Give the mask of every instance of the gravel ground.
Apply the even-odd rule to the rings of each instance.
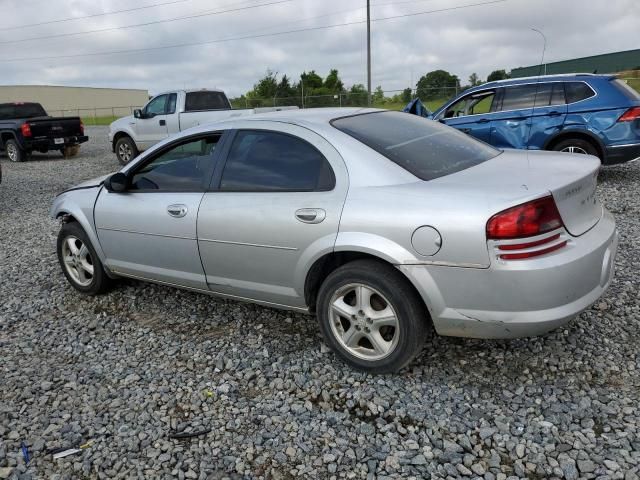
[[[565,327],[540,338],[509,341],[488,341],[434,338],[413,366],[396,375],[374,377],[351,371],[321,345],[319,331],[313,318],[132,281],[122,282],[112,293],[92,299],[78,295],[64,279],[54,253],[58,225],[46,216],[54,194],[80,181],[117,169],[117,162],[107,146],[105,127],[88,128],[91,141],[82,147],[79,158],[65,160],[56,155],[37,155],[27,164],[11,164],[2,157],[4,178],[0,191],[0,478],[268,478],[421,478],[638,479],[640,467],[640,310],[639,306],[640,216],[640,163],[605,169],[601,174],[600,196],[617,217],[621,238],[616,277],[606,297]],[[93,445],[77,454],[56,461],[45,450],[91,441]],[[206,429],[211,433],[187,440],[169,439],[169,432]],[[30,447],[31,460],[26,467],[20,448],[21,441]]]

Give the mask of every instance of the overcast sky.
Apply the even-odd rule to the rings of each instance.
[[[325,76],[331,68],[338,68],[345,84],[366,83],[366,27],[364,23],[280,35],[211,43],[225,39],[361,21],[366,18],[365,0],[173,0],[147,0],[140,2],[125,0],[3,0],[0,5],[0,63],[2,84],[35,84],[143,88],[152,93],[171,88],[219,87],[233,97],[248,90],[268,69],[297,78],[303,70],[313,70]],[[464,84],[472,72],[477,72],[483,80],[493,69],[506,69],[540,63],[543,37],[529,29],[533,27],[544,32],[548,40],[546,60],[553,61],[602,53],[640,48],[640,0],[508,0],[496,3],[386,20],[382,18],[482,3],[490,0],[372,0],[372,13],[372,41],[373,86],[381,85],[385,91],[405,88],[429,70],[444,69],[458,75]],[[72,35],[77,32],[108,29],[231,9],[236,11],[135,27]],[[202,42],[209,44],[178,48],[82,57],[76,55],[159,47]],[[108,15],[96,14],[151,5],[155,7]],[[25,25],[88,16],[93,17],[33,26]],[[27,57],[45,58],[40,60],[16,61]]]

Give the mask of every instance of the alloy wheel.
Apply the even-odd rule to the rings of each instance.
[[[91,284],[94,274],[94,266],[90,251],[85,244],[81,240],[74,236],[68,236],[64,241],[62,247],[62,253],[64,265],[67,272],[74,281],[79,285],[85,287]]]
[[[118,148],[118,154],[122,162],[127,163],[130,161],[133,153],[131,147],[126,143],[121,143]]]
[[[357,283],[352,283],[342,287],[335,292],[329,305],[329,314],[332,333],[341,346],[354,356],[371,361],[381,360],[391,354],[397,346],[400,332],[400,327],[397,315],[391,303],[378,291],[368,285]]]
[[[19,154],[17,148],[14,143],[8,142],[6,146],[6,153],[10,161],[15,162],[16,162]]]
[[[561,152],[583,154],[587,155],[588,153],[586,150],[580,147],[576,146],[568,146],[561,150]]]

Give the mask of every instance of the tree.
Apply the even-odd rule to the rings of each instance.
[[[290,84],[290,81],[286,74],[284,74],[277,86],[277,96],[283,98],[287,98],[296,96],[297,92],[295,87]]]
[[[409,86],[408,88],[405,88],[402,93],[402,102],[405,103],[409,103],[412,99],[412,90]]]
[[[501,70],[496,70],[490,73],[487,79],[487,82],[502,80],[510,78],[510,75],[503,69]]]
[[[435,99],[439,99],[449,97],[456,93],[460,88],[460,82],[457,76],[443,70],[435,70],[423,75],[418,81],[416,85],[417,89],[417,95],[421,98],[428,100]]]
[[[470,86],[473,87],[481,84],[482,82],[477,73],[475,73],[475,72],[471,74],[468,81]]]
[[[324,81],[324,86],[330,91],[334,93],[340,93],[344,91],[344,87],[343,83],[339,77],[338,70],[336,69],[332,69]]]
[[[322,88],[323,84],[323,79],[313,70],[308,73],[307,72],[303,72],[300,77],[304,87],[305,91],[305,97],[308,90],[310,95],[312,89]]]
[[[267,70],[266,75],[256,83],[251,91],[247,92],[247,98],[258,98],[262,99],[275,97],[277,93],[278,87],[277,77],[277,73]]]
[[[377,104],[384,103],[385,98],[384,93],[381,86],[377,86],[373,94],[372,95],[372,103]]]

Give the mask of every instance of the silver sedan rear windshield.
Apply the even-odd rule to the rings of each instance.
[[[452,174],[479,164],[499,155],[501,151],[441,123],[406,113],[385,111],[362,114],[334,119],[331,123],[334,127],[358,140],[407,170],[422,180],[430,180]]]

